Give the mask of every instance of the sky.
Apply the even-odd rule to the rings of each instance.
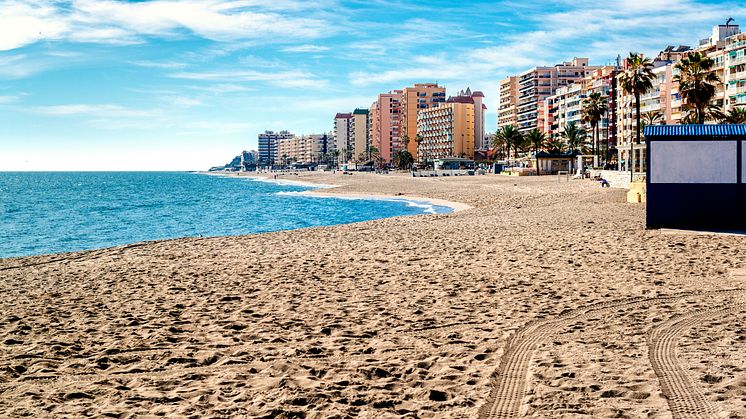
[[[0,0],[0,170],[201,170],[226,163],[242,150],[255,149],[259,132],[286,129],[298,135],[331,131],[335,113],[370,106],[377,94],[421,82],[439,82],[451,95],[466,87],[486,93],[487,131],[495,131],[499,80],[538,65],[551,65],[577,57],[589,57],[592,65],[608,64],[634,50],[651,56],[669,45],[695,45],[729,17],[746,26],[746,2],[678,0],[536,1],[263,0],[137,1],[94,0],[50,1]]]

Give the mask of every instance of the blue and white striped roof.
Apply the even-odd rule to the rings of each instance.
[[[665,125],[645,126],[644,133],[646,139],[657,137],[697,137],[701,136],[706,137],[746,137],[746,124],[693,124],[689,125]]]

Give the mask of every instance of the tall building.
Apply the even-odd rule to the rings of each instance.
[[[269,166],[276,164],[277,150],[277,144],[279,140],[293,138],[293,134],[285,130],[277,132],[271,131],[266,131],[263,133],[258,134],[258,143],[257,164],[262,167]]]
[[[401,133],[402,99],[403,91],[399,90],[395,90],[388,93],[379,94],[377,99],[371,107],[371,134],[370,138],[372,145],[378,149],[384,162],[391,163],[395,155],[402,148],[401,139]]]
[[[513,93],[515,104],[516,125],[520,132],[525,133],[535,128],[543,130],[548,111],[544,108],[546,99],[555,93],[558,88],[569,85],[586,76],[598,67],[588,66],[588,58],[575,58],[571,61],[548,67],[535,67],[516,76],[515,94],[511,89],[509,79],[503,80],[508,86],[506,96]],[[509,105],[502,109],[498,109],[498,121],[512,121],[512,112]],[[509,99],[505,96],[505,102],[510,103]],[[503,98],[501,93],[501,104]]]
[[[517,127],[517,111],[518,85],[516,76],[511,76],[504,79],[500,82],[499,105],[497,112],[498,118],[497,125],[499,129],[510,125]]]
[[[347,162],[353,155],[353,145],[352,138],[353,134],[352,127],[352,113],[336,113],[334,121],[334,149],[340,151],[339,162]]]
[[[351,113],[337,113],[335,117],[334,128],[334,149],[340,150],[340,161],[346,162],[367,159],[370,144],[371,124],[370,113],[368,109],[358,108]]]
[[[484,95],[481,91],[474,91],[471,95],[471,99],[474,105],[474,139],[475,149],[486,150],[490,148],[489,140],[485,134],[485,112],[487,109],[486,105],[483,103]],[[462,96],[469,96],[470,90],[468,87],[466,93]]]
[[[296,136],[279,140],[277,144],[277,164],[285,164],[298,163],[309,164],[321,162],[328,150],[330,139],[330,135],[326,134],[311,134],[309,135]]]
[[[724,111],[727,112],[732,109],[738,107],[746,107],[746,34],[741,33],[728,37],[725,47],[724,61],[725,75],[724,84],[725,90]]]
[[[362,161],[367,161],[370,157],[369,152],[370,140],[369,142],[370,125],[369,110],[358,108],[353,111],[351,119],[352,131],[351,141],[352,145],[353,160]]]
[[[545,99],[544,107],[546,110],[543,131],[549,138],[562,138],[566,127],[571,123],[587,131],[590,142],[592,135],[591,127],[588,122],[584,121],[582,109],[587,98],[593,93],[598,93],[607,100],[608,106],[606,113],[598,123],[599,143],[606,144],[607,139],[612,146],[616,142],[616,132],[614,128],[615,77],[619,70],[618,66],[602,66],[593,70],[585,77],[571,84],[558,88],[553,95]]]
[[[440,86],[436,83],[418,83],[411,87],[407,87],[402,90],[401,105],[401,120],[400,131],[402,142],[405,138],[409,139],[407,148],[414,158],[417,159],[417,146],[415,140],[417,133],[417,112],[422,109],[427,109],[433,107],[437,107],[438,104],[445,102],[446,98],[445,87]]]
[[[463,157],[473,159],[475,148],[479,148],[484,138],[484,128],[483,121],[485,107],[482,102],[483,94],[477,91],[473,93],[468,89],[457,96],[448,98],[445,103],[441,103],[436,107],[421,109],[418,113],[418,133],[421,140],[420,144],[415,144],[418,151],[418,161],[430,161],[437,158],[454,157]]]

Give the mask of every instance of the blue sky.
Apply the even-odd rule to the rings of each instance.
[[[377,94],[418,82],[439,81],[452,93],[469,86],[486,94],[488,131],[495,130],[495,111],[499,80],[535,65],[549,65],[579,56],[589,57],[592,64],[605,64],[631,50],[654,54],[669,44],[695,45],[698,39],[708,37],[711,27],[731,17],[746,26],[746,5],[742,2],[700,2],[687,0],[531,1],[262,0],[130,1],[99,0],[43,1],[0,0],[0,170],[195,170],[227,162],[241,150],[255,148],[257,132],[286,129],[299,134],[329,131],[334,113],[369,106]]]

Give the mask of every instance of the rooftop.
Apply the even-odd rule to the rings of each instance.
[[[746,124],[720,124],[716,125],[710,124],[698,125],[695,124],[691,125],[658,125],[645,127],[644,134],[647,139],[659,137],[746,137]]]

